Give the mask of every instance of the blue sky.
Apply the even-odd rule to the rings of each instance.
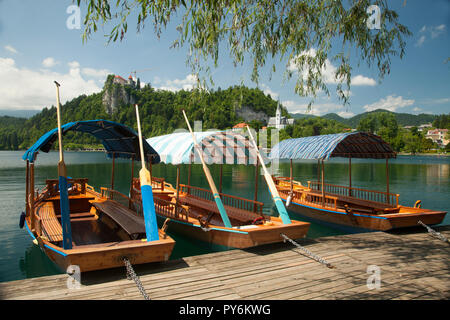
[[[86,43],[82,43],[81,30],[67,28],[66,22],[70,15],[66,11],[72,1],[50,0],[0,0],[0,109],[18,110],[23,109],[39,110],[55,103],[55,91],[53,80],[57,80],[62,84],[61,97],[63,102],[76,96],[100,91],[107,74],[114,73],[127,78],[133,70],[149,69],[136,74],[142,81],[160,89],[176,90],[192,87],[195,79],[186,63],[186,48],[174,49],[169,48],[176,35],[174,28],[165,31],[158,41],[149,23],[142,33],[135,33],[135,20],[129,20],[129,30],[124,41],[106,45],[106,40],[101,32],[97,33]],[[319,115],[334,112],[345,117],[379,108],[388,109],[397,112],[442,114],[450,112],[450,62],[444,63],[450,55],[450,1],[390,0],[390,6],[399,13],[401,23],[405,24],[414,35],[407,39],[406,56],[402,59],[392,57],[391,73],[378,84],[378,73],[376,68],[369,69],[364,63],[359,67],[353,64],[350,106],[343,106],[334,94],[335,84],[329,84],[331,98],[320,93],[313,106],[312,114]],[[269,79],[269,65],[261,71],[260,88],[282,102],[290,112],[305,113],[309,98],[302,98],[294,93],[295,82],[282,80],[287,61],[277,62],[277,72]],[[237,69],[233,68],[227,52],[221,52],[218,69],[213,70],[215,86],[223,88],[243,82],[250,87],[257,86],[250,81],[251,62]],[[332,71],[335,66],[330,61],[324,74]],[[81,15],[85,12],[82,6]]]

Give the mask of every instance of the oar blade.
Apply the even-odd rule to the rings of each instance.
[[[154,241],[159,240],[158,228],[157,224],[156,213],[154,204],[153,193],[150,181],[150,174],[148,170],[143,167],[140,171],[141,193],[143,210],[145,226],[147,241]]]

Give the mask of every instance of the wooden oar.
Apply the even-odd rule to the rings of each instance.
[[[184,110],[182,110],[184,117],[192,137],[194,144],[194,146],[198,153],[202,163],[203,169],[211,190],[213,194],[214,198],[225,227],[231,228],[232,226],[229,219],[222,202],[209,170],[204,161],[201,149],[198,145],[196,139],[189,122]]]
[[[139,173],[141,188],[141,193],[143,210],[145,226],[147,241],[154,241],[159,240],[158,228],[157,223],[152,189],[151,184],[151,177],[150,172],[146,169],[145,164],[144,152],[140,122],[138,106],[137,103],[135,106],[136,110],[136,114],[138,127],[139,141],[142,167]]]
[[[291,222],[290,218],[279,194],[273,181],[272,177],[268,171],[266,167],[263,159],[259,151],[256,143],[251,132],[249,127],[247,126],[252,143],[256,151],[258,157],[261,163],[261,165],[264,171],[264,176],[268,186],[271,194],[283,223],[284,224],[290,224]]]
[[[63,249],[72,249],[72,236],[70,220],[70,212],[68,194],[68,190],[66,174],[66,167],[64,162],[63,151],[62,138],[61,119],[60,104],[59,89],[60,85],[58,82],[54,81],[56,85],[57,105],[58,140],[59,144],[59,157],[58,170],[59,180],[60,202],[61,220],[63,235]]]

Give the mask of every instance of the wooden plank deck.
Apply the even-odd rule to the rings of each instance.
[[[330,262],[335,267],[331,269],[303,255],[301,251],[290,244],[284,243],[263,246],[246,250],[232,250],[196,256],[160,263],[135,266],[135,271],[139,276],[150,298],[167,300],[178,299],[263,300],[352,299],[393,299],[397,300],[412,299],[450,299],[450,245],[431,236],[424,228],[419,227],[412,230],[393,233],[379,232],[298,240],[301,245]],[[65,274],[0,283],[0,299],[80,299],[84,300],[101,299],[143,299],[134,282],[125,278],[125,267],[113,270],[101,271],[82,274],[82,284],[80,289],[67,289],[67,278]],[[380,267],[381,289],[370,289],[367,285],[368,274],[367,269],[370,264]],[[450,239],[450,226],[435,228]]]

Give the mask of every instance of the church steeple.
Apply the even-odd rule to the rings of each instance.
[[[277,105],[276,116],[276,129],[277,127],[278,129],[281,124],[281,113],[280,104],[279,101]]]

